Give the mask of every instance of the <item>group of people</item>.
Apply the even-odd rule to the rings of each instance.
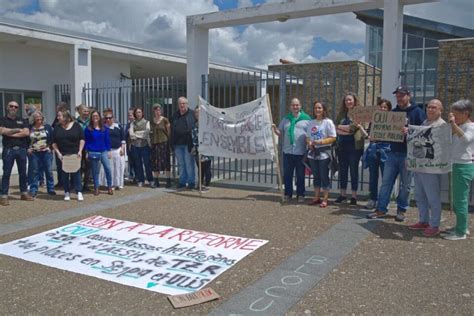
[[[445,238],[451,240],[465,239],[468,232],[468,200],[470,184],[474,176],[473,156],[474,152],[474,123],[469,119],[474,108],[469,100],[460,100],[452,104],[447,123],[442,118],[443,106],[440,100],[434,99],[429,102],[426,108],[426,112],[412,101],[409,89],[405,86],[398,86],[394,92],[397,103],[393,110],[391,102],[385,99],[380,99],[377,105],[380,111],[406,112],[406,124],[400,132],[404,137],[403,142],[377,142],[370,138],[371,123],[367,129],[352,118],[350,113],[362,105],[354,93],[348,93],[343,96],[336,122],[327,117],[327,106],[318,100],[313,103],[312,114],[313,118],[302,110],[301,101],[296,98],[291,99],[290,113],[283,118],[278,127],[273,126],[274,132],[282,138],[284,197],[284,201],[290,201],[293,196],[293,178],[296,178],[296,198],[298,203],[305,203],[305,161],[309,165],[313,175],[314,197],[309,203],[324,208],[328,206],[330,183],[329,170],[337,168],[340,194],[333,202],[337,204],[349,201],[351,205],[357,205],[357,194],[359,179],[359,164],[362,158],[363,166],[369,168],[369,184],[370,198],[366,205],[366,209],[376,209],[367,215],[368,219],[386,218],[393,188],[399,177],[396,220],[403,223],[409,204],[409,197],[412,178],[415,182],[415,197],[419,213],[419,222],[408,227],[412,230],[422,230],[424,236],[432,237],[443,233]],[[456,227],[444,231],[440,231],[441,207],[441,174],[435,173],[411,172],[407,167],[407,141],[408,125],[423,126],[438,126],[442,124],[450,124],[452,129],[452,169],[454,210],[456,214]],[[347,193],[348,179],[349,173],[351,180],[351,196],[348,201]],[[369,139],[369,145],[365,146],[365,139]],[[379,188],[379,173],[381,177],[381,184]]]
[[[188,108],[188,100],[182,96],[178,100],[178,109],[170,121],[162,115],[161,104],[153,104],[153,117],[146,121],[142,108],[138,107],[129,109],[127,125],[123,126],[116,122],[113,110],[107,107],[102,113],[83,104],[76,107],[76,115],[72,115],[66,103],[57,104],[55,121],[50,125],[46,123],[43,113],[29,106],[25,109],[27,117],[21,119],[18,102],[10,101],[6,108],[7,114],[0,119],[0,131],[3,147],[2,157],[3,163],[2,185],[0,195],[0,206],[9,206],[8,194],[12,169],[15,161],[18,169],[21,200],[32,201],[36,199],[41,183],[46,184],[47,194],[56,195],[55,188],[63,187],[65,201],[71,201],[71,191],[75,191],[78,201],[84,201],[84,192],[89,191],[89,182],[92,177],[94,195],[100,195],[100,186],[105,186],[107,194],[113,195],[115,190],[124,189],[126,164],[124,156],[128,155],[128,178],[141,188],[147,180],[151,188],[160,187],[160,173],[164,174],[167,188],[171,188],[171,150],[173,150],[178,164],[179,179],[178,189],[194,189],[196,185],[195,176],[195,165],[202,164],[202,191],[207,191],[211,178],[210,164],[212,157],[200,156],[198,150],[198,110],[194,111]],[[52,169],[53,155],[56,160],[58,181],[55,186]],[[69,158],[76,162],[77,168],[71,167]]]

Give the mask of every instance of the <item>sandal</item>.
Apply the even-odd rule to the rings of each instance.
[[[319,206],[321,208],[326,208],[328,205],[327,201],[322,201]]]
[[[387,215],[386,214],[380,211],[377,211],[370,213],[366,216],[368,220],[369,219],[374,219],[383,218]]]
[[[310,205],[314,205],[319,204],[321,203],[321,199],[317,199],[317,200],[314,199],[312,200],[307,204]]]

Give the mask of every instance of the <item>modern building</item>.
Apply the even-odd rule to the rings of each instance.
[[[442,40],[474,37],[474,30],[466,28],[420,18],[408,15],[403,15],[403,25],[402,62],[401,69],[406,81],[405,83],[411,87],[415,94],[418,103],[422,103],[422,99],[426,99],[434,96],[436,81],[438,61],[439,41]],[[371,10],[355,12],[357,18],[366,24],[366,37],[365,50],[366,62],[380,68],[382,67],[383,19],[383,10],[377,9]]]

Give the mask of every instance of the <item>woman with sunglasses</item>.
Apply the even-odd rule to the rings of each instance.
[[[105,172],[107,182],[108,194],[113,196],[112,185],[112,179],[109,161],[111,157],[111,146],[109,134],[109,129],[105,126],[104,126],[99,112],[95,110],[90,113],[90,121],[88,126],[84,131],[87,155],[87,159],[91,162],[91,166],[94,185],[94,195],[99,195],[99,181],[100,163],[103,167]]]
[[[125,159],[126,143],[125,138],[125,134],[122,126],[115,122],[112,108],[108,108],[103,111],[104,124],[109,130],[109,135],[111,147],[111,155],[112,157],[110,161],[111,162],[112,184],[112,188],[118,190],[123,189],[124,185]],[[103,168],[100,171],[100,184],[104,186],[107,184],[106,179],[106,174]]]

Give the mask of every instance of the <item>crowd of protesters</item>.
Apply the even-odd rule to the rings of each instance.
[[[281,138],[284,191],[284,203],[293,198],[293,179],[296,178],[296,201],[305,204],[305,166],[309,166],[313,175],[314,197],[308,204],[325,208],[329,205],[330,171],[338,171],[339,195],[333,202],[339,204],[346,202],[356,206],[360,160],[365,168],[369,168],[369,185],[370,197],[365,208],[375,210],[367,215],[368,220],[387,217],[388,207],[397,177],[399,181],[396,221],[403,222],[408,208],[412,177],[415,183],[415,197],[419,213],[419,221],[408,228],[412,230],[421,230],[427,238],[443,233],[445,238],[452,240],[465,239],[468,233],[468,197],[470,184],[474,176],[474,125],[471,121],[472,103],[468,100],[461,100],[452,104],[447,123],[442,118],[443,104],[435,98],[426,105],[426,112],[412,101],[409,89],[405,86],[398,86],[394,92],[397,103],[393,109],[391,102],[381,98],[377,105],[379,110],[406,113],[406,126],[400,131],[404,136],[403,142],[376,142],[369,137],[371,125],[366,128],[350,116],[362,104],[354,93],[347,93],[342,97],[340,109],[335,122],[328,118],[327,106],[321,101],[314,101],[311,115],[304,112],[299,98],[291,99],[290,111],[273,130]],[[101,112],[79,104],[74,117],[65,103],[58,104],[52,126],[47,123],[43,114],[30,105],[25,108],[26,119],[19,118],[19,104],[13,101],[8,103],[6,116],[0,119],[0,133],[3,137],[3,172],[0,205],[7,206],[11,171],[15,161],[18,168],[21,200],[32,201],[37,198],[40,185],[45,184],[48,195],[56,195],[55,188],[64,188],[64,201],[69,201],[74,190],[78,201],[84,200],[83,192],[87,192],[92,177],[94,195],[99,195],[101,186],[106,188],[107,194],[113,195],[115,190],[123,190],[125,178],[142,188],[146,181],[151,188],[160,187],[160,174],[164,175],[166,188],[171,188],[171,156],[172,150],[177,162],[179,175],[177,189],[192,189],[196,187],[195,168],[200,166],[201,190],[207,192],[211,179],[211,157],[199,154],[199,108],[191,110],[186,97],[179,97],[177,110],[169,119],[163,116],[161,105],[154,103],[152,117],[147,120],[141,107],[128,109],[128,121],[124,127],[116,122],[113,110],[108,108]],[[441,175],[436,173],[412,172],[406,168],[408,125],[435,127],[450,123],[453,136],[452,160],[454,209],[457,221],[455,227],[446,231],[440,231],[441,209]],[[72,156],[80,163],[80,167],[71,171],[63,166],[64,157]],[[52,169],[53,155],[55,155],[58,179],[55,186]],[[346,191],[350,175],[351,181],[351,195],[349,200]],[[125,156],[128,156],[128,172],[125,174],[126,164]],[[379,188],[379,173],[382,182]],[[365,146],[366,138],[370,142]]]
[[[385,99],[380,99],[377,105],[379,110],[406,113],[406,124],[400,132],[404,137],[403,142],[376,142],[370,138],[370,123],[367,130],[363,125],[351,118],[350,112],[361,105],[355,93],[348,93],[343,96],[340,109],[335,123],[327,117],[327,109],[323,102],[317,101],[313,102],[313,118],[302,110],[300,99],[292,98],[289,112],[281,121],[279,127],[273,126],[273,131],[281,137],[283,162],[284,202],[290,201],[293,196],[293,178],[296,183],[296,199],[298,203],[305,203],[305,166],[309,166],[313,175],[314,197],[308,204],[324,208],[328,206],[330,183],[329,172],[337,168],[340,193],[333,203],[340,204],[347,201],[352,205],[357,205],[357,195],[359,167],[362,157],[362,166],[369,168],[369,184],[370,198],[365,207],[373,211],[366,215],[368,219],[387,218],[388,207],[397,178],[399,179],[398,195],[396,201],[397,208],[395,220],[401,222],[405,221],[405,214],[409,206],[409,197],[413,177],[415,185],[415,198],[419,212],[419,222],[409,226],[409,230],[421,230],[426,238],[442,234],[445,239],[452,240],[466,239],[466,235],[470,233],[468,229],[468,200],[470,185],[474,177],[474,123],[469,119],[474,108],[469,100],[461,100],[452,104],[448,123],[441,118],[443,106],[440,100],[432,99],[426,107],[426,112],[412,101],[409,89],[405,86],[398,86],[394,92],[397,103],[393,110],[391,102]],[[441,173],[410,172],[407,167],[407,140],[408,126],[439,126],[450,123],[452,130],[452,167],[454,211],[456,215],[456,226],[443,232],[440,228],[441,212]],[[351,178],[351,197],[349,201],[346,193],[349,174]],[[368,146],[363,145],[366,139],[370,140]],[[379,188],[379,173],[381,177],[381,183]]]
[[[2,187],[0,194],[0,206],[9,206],[8,194],[12,169],[16,161],[19,176],[21,200],[32,201],[38,197],[40,187],[46,184],[47,194],[56,195],[56,188],[63,188],[65,201],[71,201],[71,193],[75,193],[78,201],[84,201],[84,192],[88,192],[91,179],[93,184],[93,195],[100,195],[101,187],[105,187],[106,193],[113,196],[115,190],[123,190],[125,178],[141,188],[146,180],[151,188],[159,187],[161,173],[165,178],[165,188],[171,188],[171,153],[173,149],[178,163],[179,177],[178,188],[195,189],[194,164],[198,164],[197,138],[197,113],[190,109],[186,97],[180,97],[178,101],[178,111],[173,114],[172,121],[162,115],[161,104],[154,104],[152,118],[148,121],[144,116],[143,109],[139,107],[128,109],[128,121],[124,127],[116,121],[113,110],[107,107],[102,113],[83,104],[75,108],[76,113],[72,114],[67,103],[57,104],[55,119],[51,125],[47,123],[43,114],[32,105],[25,106],[26,117],[22,119],[19,103],[12,101],[7,103],[7,115],[0,119],[0,131],[3,147],[2,157],[3,163]],[[206,191],[211,179],[210,168],[210,157],[204,157],[203,171],[204,191]],[[78,168],[71,170],[63,165],[65,157],[72,157],[76,159]],[[55,185],[53,175],[53,155],[56,161],[57,181]],[[126,175],[126,156],[128,156],[128,171]]]

